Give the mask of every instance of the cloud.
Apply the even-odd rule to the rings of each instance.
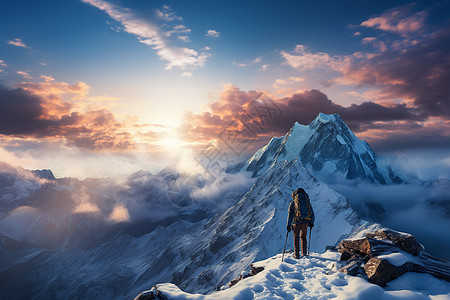
[[[212,30],[208,30],[205,36],[207,37],[214,38],[218,38],[220,36],[220,32],[210,29]]]
[[[375,16],[361,23],[360,26],[378,29],[384,31],[392,32],[404,35],[421,31],[424,27],[424,24],[427,13],[424,11],[413,13],[411,11],[414,5],[404,5],[406,6],[397,7],[386,11],[380,16]]]
[[[72,192],[71,195],[72,200],[76,203],[78,203],[76,207],[73,209],[72,213],[100,213],[100,210],[97,204],[93,201],[91,199],[88,193],[87,192],[86,188],[82,188]]]
[[[296,69],[300,77],[305,75],[307,71],[326,71],[319,74],[332,79],[324,80],[324,84],[327,88],[339,86],[353,87],[366,90],[361,95],[352,90],[352,96],[357,95],[364,103],[337,110],[352,129],[382,149],[398,149],[407,145],[414,147],[421,147],[420,143],[441,148],[449,139],[448,128],[450,109],[450,51],[450,28],[447,24],[440,27],[425,27],[426,11],[413,12],[414,6],[405,6],[388,10],[380,16],[375,16],[361,23],[361,27],[370,27],[382,30],[382,34],[362,38],[362,44],[374,46],[375,52],[357,52],[345,55],[333,55],[323,52],[313,52],[302,45],[298,45],[293,52],[280,52],[286,64]],[[362,119],[377,122],[372,124],[364,123]],[[386,35],[386,31],[399,33],[395,35]],[[357,116],[356,111],[360,114],[359,121]],[[369,114],[376,116],[371,118]]]
[[[246,60],[246,62],[240,63],[234,61],[233,64],[239,67],[244,68],[250,67],[261,63],[262,61],[262,57],[260,56],[254,59],[250,60]],[[264,68],[267,70],[269,66],[268,65],[264,65],[260,68],[262,69]]]
[[[272,86],[275,90],[276,93],[282,95],[290,95],[296,93],[294,92],[298,92],[302,91],[298,89],[298,85],[299,83],[304,81],[304,77],[298,77],[293,76],[283,79],[276,79],[273,84]]]
[[[29,79],[33,78],[29,75],[29,73],[22,71],[17,71],[17,74],[21,75],[25,78]]]
[[[81,81],[78,81],[73,84],[69,84],[64,82],[58,82],[51,76],[42,75],[39,77],[45,81],[37,83],[33,82],[22,82],[18,86],[36,95],[46,97],[50,97],[53,95],[72,95],[74,100],[80,100],[85,98],[89,91],[90,87],[85,83]]]
[[[0,67],[7,67],[7,65],[4,60],[1,60],[0,58]]]
[[[7,43],[10,45],[16,46],[17,47],[28,48],[28,47],[21,39],[17,38],[13,40],[9,40]]]
[[[281,51],[281,55],[289,66],[302,71],[316,69],[326,69],[336,71],[340,70],[345,67],[348,63],[348,57],[344,56],[331,56],[327,53],[323,52],[318,52],[314,53],[310,51],[303,45],[297,45],[293,53],[289,53],[285,51]]]
[[[182,78],[186,78],[193,77],[193,74],[190,72],[183,72],[181,75]]]
[[[419,148],[434,139],[436,147],[444,147],[450,140],[449,122],[442,124],[437,121],[432,124],[418,111],[403,104],[391,104],[386,106],[373,102],[365,102],[345,107],[332,101],[323,93],[318,90],[306,90],[281,98],[270,97],[265,91],[242,91],[234,85],[226,84],[218,100],[209,104],[205,111],[199,114],[187,113],[184,122],[180,128],[187,139],[206,145],[211,144],[219,146],[224,151],[249,154],[269,141],[271,137],[284,135],[296,121],[302,124],[308,124],[316,117],[319,112],[328,113],[338,113],[352,130],[372,144],[377,145],[376,150],[391,149]],[[302,80],[293,76],[292,78],[282,79],[276,84],[284,83],[288,80]],[[398,143],[388,143],[397,139]],[[400,141],[409,141],[404,144]]]
[[[92,150],[110,149],[125,150],[133,148],[134,144],[130,134],[124,130],[124,125],[118,121],[111,112],[103,109],[91,110],[82,112],[77,109],[76,102],[86,95],[89,88],[85,83],[79,82],[71,85],[67,83],[54,81],[52,77],[46,77],[44,82],[38,83],[21,83],[19,88],[11,89],[0,87],[0,135],[6,136],[10,138],[22,138],[59,139],[66,141],[69,145]],[[68,100],[63,99],[65,95],[73,96]]]
[[[450,51],[450,28],[443,28],[426,37],[419,44],[399,49],[390,49],[381,53],[358,60],[350,60],[346,66],[340,69],[342,75],[337,81],[344,84],[364,85],[377,88],[387,95],[392,99],[405,99],[409,106],[417,108],[425,116],[450,116],[450,85]]]
[[[178,36],[177,38],[182,41],[186,43],[190,41],[190,40],[188,36]]]
[[[127,209],[124,205],[119,205],[121,204],[114,206],[113,210],[109,216],[108,220],[115,222],[125,222],[130,221],[130,218],[129,213]]]
[[[161,8],[163,9],[157,9],[156,12],[157,16],[161,19],[167,21],[182,21],[183,19],[175,14],[171,9],[169,6],[165,5]]]
[[[182,31],[187,29],[185,27],[181,28],[180,25],[175,26],[175,30],[165,32],[156,24],[140,16],[135,12],[131,10],[108,2],[103,0],[81,0],[107,13],[113,19],[120,23],[123,27],[125,31],[136,36],[140,42],[149,46],[156,51],[161,60],[166,61],[166,69],[171,69],[175,67],[182,69],[189,67],[199,67],[204,66],[206,61],[210,55],[209,53],[202,51],[199,52],[194,49],[172,45],[168,39],[173,33]],[[182,20],[169,11],[171,9],[165,5],[162,10],[157,11],[157,15],[165,21]]]
[[[441,183],[438,181],[427,185],[420,185],[412,184],[385,186],[376,186],[367,184],[349,185],[344,185],[332,184],[331,187],[338,192],[347,196],[350,203],[361,217],[374,221],[381,222],[385,225],[393,229],[414,234],[419,241],[424,244],[427,252],[442,258],[449,259],[449,254],[447,250],[450,245],[450,238],[445,229],[450,225],[448,206],[449,202],[448,197],[449,193],[448,182],[444,181]],[[423,226],[416,221],[420,219],[427,220],[427,226]]]
[[[270,69],[270,65],[266,64],[265,64],[261,66],[260,71],[266,71]]]

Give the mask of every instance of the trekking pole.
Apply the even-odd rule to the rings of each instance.
[[[287,241],[289,232],[289,230],[286,235],[286,238],[283,250],[282,259],[282,263],[284,259],[284,255]]]
[[[312,227],[310,227],[309,237],[308,248],[308,255],[309,257],[310,249],[311,241],[311,237]]]

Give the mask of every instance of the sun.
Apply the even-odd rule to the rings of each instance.
[[[175,138],[164,138],[158,142],[159,145],[165,148],[175,148],[182,147],[187,145],[187,143],[179,139]]]

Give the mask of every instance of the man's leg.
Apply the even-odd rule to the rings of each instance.
[[[294,240],[294,256],[295,258],[299,258],[300,256],[299,252],[300,252],[299,242],[300,232],[301,229],[300,224],[295,224],[291,227],[293,228]]]
[[[307,254],[307,240],[306,238],[307,234],[308,224],[306,223],[302,224],[298,224],[297,226],[301,227],[300,228],[301,245],[302,249],[302,256],[306,256]]]

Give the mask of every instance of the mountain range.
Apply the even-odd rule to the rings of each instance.
[[[316,215],[316,224],[312,233],[311,251],[321,253],[329,246],[335,246],[341,239],[384,227],[379,224],[362,220],[346,197],[329,187],[324,181],[354,182],[363,182],[378,185],[396,185],[406,181],[389,167],[379,162],[369,145],[355,136],[338,115],[319,114],[315,120],[307,126],[296,123],[285,136],[274,138],[245,162],[232,166],[219,178],[212,180],[201,175],[183,174],[172,168],[165,169],[155,175],[145,171],[139,171],[122,180],[96,179],[55,178],[49,170],[31,171],[1,163],[0,169],[0,298],[33,298],[38,299],[71,298],[123,299],[132,297],[157,283],[171,282],[188,292],[209,293],[219,288],[237,276],[254,261],[266,259],[281,253],[285,240],[287,211],[293,190],[301,186],[309,193]],[[212,196],[202,192],[217,188],[221,191]],[[290,239],[287,247],[293,247]]]

